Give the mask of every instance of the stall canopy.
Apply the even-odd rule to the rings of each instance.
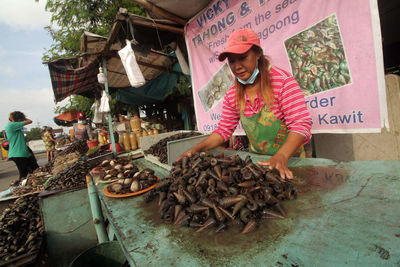
[[[116,95],[116,99],[124,103],[134,105],[159,103],[163,101],[165,96],[176,84],[179,80],[180,75],[178,73],[181,69],[178,63],[177,63],[171,68],[177,72],[175,73],[167,72],[162,73],[156,78],[148,82],[144,85],[138,88],[128,88],[122,89],[117,91]]]
[[[88,96],[92,96],[101,89],[97,81],[97,75],[103,58],[107,59],[107,74],[109,88],[111,92],[117,91],[117,99],[129,104],[159,103],[179,80],[180,74],[189,74],[186,60],[187,56],[183,27],[188,20],[209,4],[209,0],[191,1],[134,1],[143,6],[149,11],[147,17],[143,17],[125,13],[121,11],[117,16],[111,32],[108,37],[86,32],[81,37],[80,58],[68,58],[55,60],[47,63],[49,68],[54,94],[55,102],[61,101],[70,95],[77,94]],[[146,81],[146,85],[139,88],[131,87],[123,65],[117,52],[126,45],[126,39],[131,42],[137,61]]]
[[[55,117],[53,119],[56,124],[60,126],[72,126],[73,123],[77,122],[77,116],[79,112],[75,110],[72,110],[62,113]]]

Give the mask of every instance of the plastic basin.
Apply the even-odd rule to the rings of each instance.
[[[95,147],[99,145],[99,143],[96,139],[95,141],[87,141],[87,145],[89,149],[90,148]]]
[[[79,255],[74,259],[70,265],[70,267],[77,267],[96,266],[119,267],[125,263],[126,259],[120,246],[119,242],[115,241],[110,241],[112,242],[107,242],[99,244],[86,250]]]

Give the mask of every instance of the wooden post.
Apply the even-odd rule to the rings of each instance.
[[[171,13],[145,0],[131,0],[131,1],[136,3],[153,12],[165,18],[173,21],[179,24],[184,25],[188,22],[186,20]]]

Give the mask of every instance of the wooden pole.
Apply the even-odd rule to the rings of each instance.
[[[179,24],[184,26],[187,22],[186,20],[167,11],[145,0],[131,0],[131,1],[136,3],[153,12],[165,18],[175,22]]]
[[[179,34],[183,34],[184,32],[183,28],[173,27],[175,26],[166,25],[154,22],[146,21],[132,17],[130,18],[132,22],[132,23],[137,25],[154,28],[161,30],[169,31],[170,32]]]

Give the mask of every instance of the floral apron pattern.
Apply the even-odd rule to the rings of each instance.
[[[245,117],[243,113],[240,114],[240,120],[244,129],[249,140],[249,144],[250,152],[256,153],[260,154],[273,155],[279,150],[284,143],[288,135],[287,126],[273,114],[267,105],[264,105],[258,113],[254,115],[249,117]],[[295,153],[294,156],[305,158],[305,154],[303,145],[301,145]]]

